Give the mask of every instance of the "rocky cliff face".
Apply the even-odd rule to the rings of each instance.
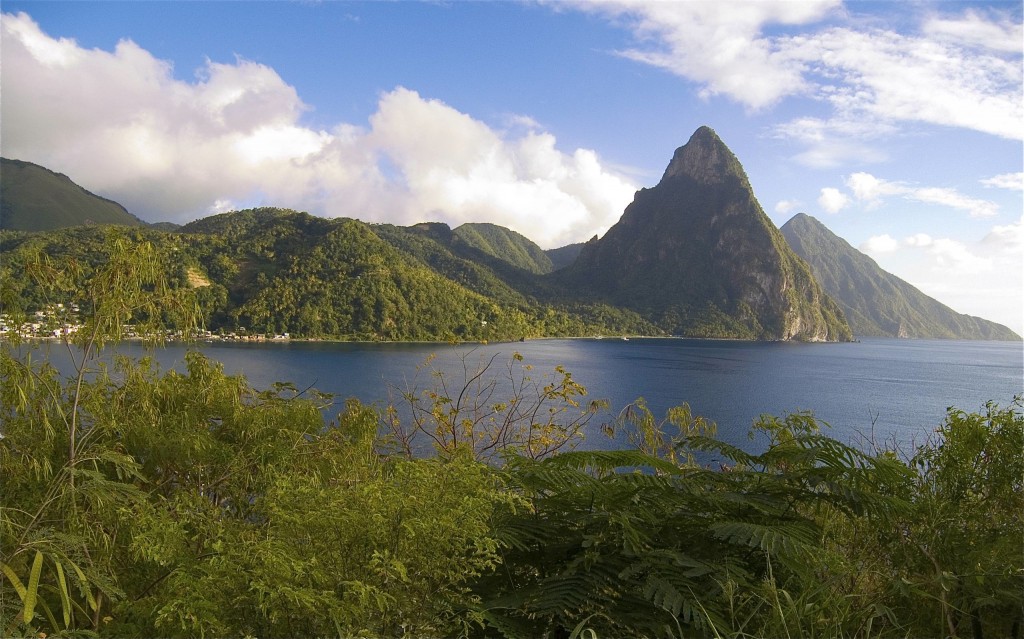
[[[687,177],[701,184],[708,185],[723,184],[730,179],[738,179],[749,188],[749,182],[738,160],[711,128],[705,126],[698,129],[691,137],[687,144],[676,150],[662,178],[662,183],[677,177]]]
[[[807,266],[790,248],[758,204],[741,164],[713,130],[702,126],[674,155],[657,187],[640,190],[619,221],[603,238],[586,244],[575,264],[565,274],[574,285],[611,302],[638,310],[674,334],[788,340],[844,340],[853,337],[838,306],[821,290]]]

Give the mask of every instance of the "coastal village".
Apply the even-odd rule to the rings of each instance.
[[[82,328],[79,305],[75,304],[51,303],[43,309],[34,311],[20,318],[8,313],[0,313],[0,340],[9,339],[37,339],[68,340]],[[230,341],[262,342],[267,341],[283,341],[291,339],[289,333],[269,335],[261,333],[248,333],[244,327],[230,332],[199,330],[187,336],[181,330],[167,330],[163,338],[173,340]],[[142,339],[148,336],[137,333],[133,325],[126,324],[122,326],[124,339]]]

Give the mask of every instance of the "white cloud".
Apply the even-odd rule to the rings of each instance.
[[[968,9],[961,18],[948,18],[935,16],[927,20],[923,26],[923,31],[927,34],[961,44],[1012,53],[1019,52],[1024,41],[1024,27],[1019,23],[1014,23],[1002,15],[995,20],[988,19],[976,10]]]
[[[990,272],[993,268],[993,260],[989,257],[982,257],[973,252],[962,242],[947,238],[934,239],[926,248],[934,258],[938,267],[943,270],[962,276],[966,275]]]
[[[931,203],[967,211],[971,217],[981,218],[995,216],[999,210],[998,205],[992,202],[969,197],[959,193],[953,189],[948,188],[929,187],[914,189],[907,194],[908,198],[927,203]]]
[[[838,133],[851,122],[871,123],[918,122],[965,128],[1017,140],[1024,139],[1024,109],[1019,98],[1022,86],[1020,52],[1002,53],[968,50],[931,38],[880,30],[857,31],[847,28],[832,28],[807,36],[790,37],[785,46],[792,56],[807,62],[809,70],[807,80],[815,86],[814,97],[833,106],[832,118]]]
[[[819,20],[840,5],[840,0],[817,0],[798,2],[771,0],[754,3],[720,2],[663,2],[656,0],[637,1],[577,2],[572,5],[583,11],[602,14],[627,25],[643,45],[619,52],[625,57],[663,69],[703,84],[702,96],[723,94],[754,109],[770,106],[785,96],[806,90],[802,61],[793,58],[772,39],[763,36],[761,32],[766,25],[798,25]],[[564,7],[564,2],[553,6]]]
[[[1019,220],[1007,225],[997,225],[981,240],[987,251],[1001,254],[1016,254],[1024,257],[1021,252],[1024,248],[1024,216]]]
[[[24,18],[25,14],[19,14],[18,19],[4,22],[4,30],[9,36],[18,39],[24,47],[41,65],[48,68],[59,67],[67,67],[73,65],[81,55],[77,43],[73,40],[64,38],[56,39],[51,38],[42,33],[32,21]]]
[[[899,184],[882,180],[870,174],[863,172],[858,172],[853,174],[846,180],[846,184],[852,191],[856,199],[865,201],[869,203],[876,203],[884,196],[904,193],[907,189]]]
[[[818,204],[825,211],[831,214],[835,214],[847,206],[849,202],[849,197],[837,189],[831,187],[821,188]]]
[[[982,218],[995,216],[999,211],[999,207],[996,203],[963,195],[954,189],[943,187],[917,187],[898,182],[884,180],[862,171],[851,175],[846,179],[846,184],[852,191],[856,199],[863,201],[870,207],[878,205],[885,196],[899,196],[909,200],[938,205],[966,211],[971,217]]]
[[[214,215],[228,212],[239,209],[239,205],[228,199],[222,199],[217,200],[208,208],[207,213],[209,215]]]
[[[900,32],[871,26],[876,23],[844,11],[839,1],[795,2],[674,2],[619,0],[606,2],[576,2],[570,6],[607,17],[630,30],[640,44],[621,53],[628,58],[666,70],[697,83],[703,96],[723,95],[756,110],[770,106],[789,96],[809,97],[831,108],[826,117],[802,117],[775,127],[775,134],[802,142],[808,148],[794,159],[809,166],[830,167],[849,160],[878,161],[880,154],[871,144],[889,135],[898,123],[912,122],[964,128],[1014,140],[1024,140],[1024,105],[1022,101],[1022,26],[1019,18],[1009,13],[984,14],[971,8],[961,14],[921,13],[917,30]],[[845,25],[833,26],[845,17]]]
[[[504,116],[504,123],[507,129],[512,130],[526,130],[524,131],[540,130],[544,128],[539,122],[529,115],[512,113]]]
[[[986,256],[980,255],[982,251],[981,245],[970,247],[963,242],[949,238],[937,238],[925,233],[919,233],[906,237],[901,243],[887,234],[872,237],[860,246],[860,250],[870,254],[880,254],[893,253],[902,249],[921,252],[928,256],[932,270],[959,277],[993,271],[994,260],[991,254]],[[921,260],[920,252],[917,259]]]
[[[294,90],[270,67],[239,58],[232,63],[207,62],[191,83],[175,79],[171,66],[130,41],[120,41],[113,52],[83,48],[73,41],[52,39],[26,14],[2,15],[3,112],[0,128],[5,156],[36,162],[67,174],[91,190],[118,201],[145,219],[184,221],[234,206],[271,205],[301,209],[317,214],[405,224],[428,220],[448,222],[487,221],[505,225],[550,248],[600,233],[616,221],[632,198],[636,187],[588,150],[559,151],[556,139],[526,115],[508,118],[509,130],[497,130],[441,102],[400,87],[381,95],[377,111],[364,127],[342,122],[322,131],[303,125],[301,119],[307,108]]]
[[[982,184],[988,187],[999,188],[1011,190],[1024,190],[1024,172],[1017,172],[998,175],[987,179],[981,180]]]
[[[774,126],[771,131],[773,137],[797,142],[805,146],[805,150],[796,154],[792,159],[803,165],[816,168],[832,168],[853,162],[862,163],[878,163],[888,159],[887,154],[867,142],[896,133],[896,126],[862,118],[842,119],[834,117],[828,120],[809,116],[804,116]]]
[[[930,235],[923,233],[918,233],[908,237],[904,240],[904,244],[908,246],[923,248],[926,248],[934,244],[934,240]]]
[[[870,254],[878,254],[887,253],[895,251],[899,248],[899,242],[887,234],[871,237],[859,247],[861,251]]]
[[[781,214],[785,214],[791,212],[800,206],[800,202],[796,200],[781,200],[774,206],[774,211]]]
[[[530,238],[551,245],[566,243],[606,229],[617,220],[635,192],[635,187],[603,169],[595,153],[578,148],[571,156],[557,150],[554,135],[533,132],[509,141],[485,125],[436,100],[423,100],[416,92],[400,89],[383,96],[378,112],[371,118],[370,140],[401,171],[414,213],[420,215],[443,210],[444,220],[454,225],[462,222],[485,220],[515,229]]]

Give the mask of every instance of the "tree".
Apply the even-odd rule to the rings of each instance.
[[[1024,623],[1024,518],[1024,417],[1021,396],[1005,409],[989,402],[982,412],[971,413],[951,408],[937,434],[938,440],[919,447],[911,462],[918,472],[910,494],[914,507],[912,515],[904,521],[901,537],[891,540],[898,564],[895,577],[915,599],[935,603],[915,608],[921,613],[933,612],[920,620],[920,631],[958,637],[1006,636],[1020,637]]]
[[[120,339],[129,323],[142,333],[158,340],[169,320],[188,330],[196,318],[195,304],[186,290],[170,286],[171,261],[152,244],[132,238],[119,229],[106,232],[104,264],[91,272],[75,261],[60,269],[42,252],[29,253],[25,268],[40,290],[61,300],[80,303],[84,317],[77,331],[63,334],[76,372],[65,384],[52,367],[17,357],[10,341],[0,351],[0,369],[3,373],[0,458],[9,478],[0,489],[0,502],[6,504],[0,515],[3,554],[0,565],[5,577],[0,583],[15,590],[20,606],[12,607],[13,597],[2,597],[3,627],[6,635],[16,628],[35,628],[38,607],[53,630],[87,626],[97,629],[109,602],[121,594],[105,565],[116,550],[113,542],[121,512],[137,507],[145,498],[131,483],[111,479],[135,476],[138,463],[125,453],[105,423],[95,419],[99,397],[95,390],[110,381],[105,368],[96,357],[107,341]]]
[[[462,376],[451,380],[440,370],[432,367],[429,359],[419,370],[428,372],[432,384],[420,389],[414,381],[411,387],[398,391],[405,411],[393,409],[387,413],[391,446],[409,458],[426,451],[420,441],[426,439],[437,454],[447,457],[465,453],[482,460],[497,461],[514,454],[536,460],[575,447],[583,438],[584,429],[607,404],[599,399],[580,404],[588,392],[562,367],[558,365],[552,373],[535,379],[532,366],[523,362],[523,356],[516,352],[499,372],[495,363],[497,354],[472,365],[470,353],[462,357]]]

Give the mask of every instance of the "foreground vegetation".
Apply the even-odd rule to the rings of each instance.
[[[147,359],[102,365],[96,355],[125,323],[152,327],[196,318],[195,303],[180,289],[166,286],[158,255],[144,244],[113,252],[83,290],[91,312],[75,335],[76,373],[66,377],[7,343],[0,354],[0,634],[15,636],[448,636],[493,637],[1020,636],[1023,604],[1024,412],[1021,401],[972,413],[951,409],[933,440],[908,453],[856,450],[824,435],[812,415],[766,416],[754,427],[768,436],[768,449],[753,454],[715,440],[714,426],[680,406],[658,420],[639,399],[604,426],[632,443],[626,451],[574,451],[582,433],[601,422],[602,409],[566,371],[536,372],[518,358],[471,367],[457,380],[438,374],[430,386],[405,392],[387,411],[349,400],[326,427],[322,412],[331,399],[284,384],[260,391],[195,353],[183,371],[160,371]],[[40,271],[40,287],[60,285],[62,274]],[[723,467],[702,468],[694,457],[710,452]]]

